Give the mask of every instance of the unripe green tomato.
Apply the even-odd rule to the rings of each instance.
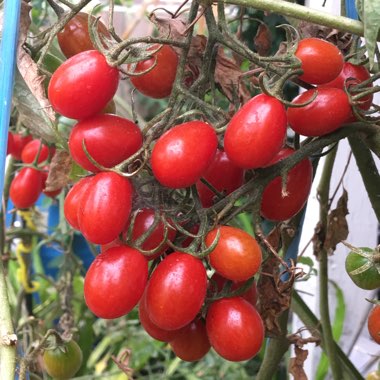
[[[46,349],[43,355],[43,359],[45,366],[46,372],[53,378],[57,380],[64,380],[71,379],[78,371],[81,366],[83,357],[81,348],[79,346],[74,340],[72,340],[60,346],[56,347],[52,349]]]
[[[348,274],[354,283],[360,288],[367,290],[372,290],[380,288],[380,274],[377,268],[378,264],[375,263],[372,258],[375,253],[377,254],[379,253],[369,248],[363,247],[365,248],[359,248],[360,250],[371,255],[369,258],[362,256],[356,252],[352,251],[347,255],[345,265],[346,270]],[[365,265],[369,265],[367,269],[360,273],[352,273]]]

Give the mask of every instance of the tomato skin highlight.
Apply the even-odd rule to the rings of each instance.
[[[137,250],[125,245],[111,248],[104,252],[99,254],[92,263],[86,275],[84,283],[84,295],[87,306],[95,315],[101,318],[108,319],[118,318],[130,312],[137,304],[142,296],[148,279],[148,266],[147,261],[143,255]]]
[[[327,41],[316,38],[306,38],[299,41],[295,55],[301,62],[301,67],[305,73],[298,77],[306,83],[315,84],[321,84],[329,82],[335,79],[342,70],[344,62],[344,58],[340,50],[334,45]]]
[[[319,88],[316,90],[308,90],[297,96],[291,103],[300,104],[310,101],[317,90],[316,98],[309,104],[303,107],[289,107],[287,111],[288,120],[290,126],[295,132],[305,136],[321,136],[333,132],[339,128],[352,117],[352,111],[347,94],[343,90],[335,88]]]
[[[100,112],[113,97],[117,90],[119,79],[119,73],[117,69],[108,65],[104,56],[99,52],[95,50],[88,50],[80,53],[70,58],[61,65],[53,74],[49,83],[48,92],[48,97],[55,111],[66,117],[74,119],[83,119],[94,115]]]
[[[150,58],[137,63],[134,73],[144,72],[150,68],[153,67],[150,71],[144,74],[136,76],[130,76],[130,80],[136,89],[143,94],[149,97],[159,99],[169,96],[171,93],[176,74],[178,63],[178,56],[172,47],[168,45],[163,45],[161,49]],[[159,47],[155,45],[152,48],[153,51]]]
[[[216,153],[218,141],[215,131],[209,124],[201,121],[191,121],[176,126],[170,129],[159,138],[153,148],[151,158],[151,164],[154,176],[164,186],[175,189],[188,187],[196,183],[204,174],[212,162]]]
[[[206,296],[207,284],[207,275],[204,267],[202,261],[188,254],[178,252],[174,252],[166,257],[157,267],[153,273],[147,285],[146,304],[148,313],[151,321],[159,327],[165,330],[176,330],[181,328],[190,323],[196,316],[200,310]]]
[[[369,333],[372,338],[376,343],[380,344],[380,305],[375,305],[370,312],[368,318],[367,325]]]
[[[103,114],[105,115],[97,115],[78,122],[73,128],[70,134],[68,143],[71,155],[76,162],[85,169],[94,172],[99,172],[100,170],[90,162],[86,155],[82,145],[84,139],[86,148],[90,156],[98,163],[106,168],[110,168],[118,164],[133,155],[142,145],[143,138],[140,130],[136,124],[129,120],[113,115]]]
[[[268,96],[264,94],[259,94],[251,99],[241,107],[231,119],[227,127],[224,138],[224,147],[228,157],[236,166],[245,169],[252,169],[262,167],[266,165],[282,147],[285,139],[287,123],[285,107],[276,98]]]
[[[91,181],[91,183],[87,189],[86,196],[82,198],[78,214],[78,218],[80,230],[87,240],[95,244],[107,244],[116,239],[123,230],[128,220],[131,210],[133,189],[131,184],[128,179],[112,172],[102,172],[95,175]]]
[[[262,257],[261,248],[253,237],[243,230],[235,227],[227,226],[221,226],[214,229],[207,234],[205,241],[207,247],[211,246],[219,230],[220,236],[215,248],[209,255],[210,264],[220,275],[227,279],[235,281],[245,281],[254,276],[259,269],[262,261]]]
[[[223,298],[212,303],[208,310],[206,318],[206,326],[207,332],[211,345],[220,356],[229,361],[241,361],[253,358],[259,351],[262,345],[264,338],[264,326],[261,318],[255,307],[241,297],[232,297],[230,298]]]
[[[287,183],[286,188],[287,194],[285,197],[282,192],[282,179],[280,176],[273,179],[266,187],[263,193],[261,207],[261,215],[268,220],[277,221],[283,221],[291,218],[297,214],[302,209],[306,202],[311,188],[313,176],[313,170],[311,162],[308,158],[305,158],[291,169],[288,173],[286,181]],[[271,162],[273,164],[289,156],[295,152],[292,148],[283,148]]]

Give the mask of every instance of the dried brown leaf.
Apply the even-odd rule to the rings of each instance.
[[[61,150],[57,150],[52,159],[49,170],[48,176],[45,187],[44,191],[53,191],[61,189],[67,185],[70,181],[69,177],[72,165],[72,160],[70,155],[67,151]]]
[[[256,34],[254,38],[254,45],[256,49],[258,54],[262,56],[268,56],[270,52],[271,48],[271,34],[270,30],[266,24],[264,23],[260,23]]]
[[[289,373],[293,375],[294,379],[295,380],[308,380],[308,379],[303,367],[306,360],[308,356],[308,350],[305,350],[297,346],[295,346],[295,354],[296,356],[290,359],[289,368]]]

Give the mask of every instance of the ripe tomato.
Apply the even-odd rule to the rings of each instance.
[[[67,23],[62,31],[57,34],[58,43],[64,55],[69,58],[81,52],[89,50],[96,50],[90,38],[89,33],[88,18],[91,17],[94,21],[95,17],[83,12],[79,12]],[[99,20],[97,26],[97,30],[101,38],[104,37],[111,37],[105,25]]]
[[[50,81],[48,89],[48,96],[54,110],[64,116],[75,119],[83,119],[94,115],[100,112],[113,97],[117,89],[119,80],[119,73],[117,68],[109,66],[104,56],[99,52],[95,50],[90,50],[78,54],[70,58],[61,65],[53,74]]]
[[[12,154],[12,152],[13,152],[15,148],[14,143],[13,136],[11,132],[8,132],[7,147],[7,155]]]
[[[25,167],[20,170],[16,175],[12,181],[10,187],[10,191],[9,195],[11,200],[16,208],[23,209],[29,208],[34,205],[41,193],[42,189],[42,174],[39,170],[29,167]]]
[[[86,189],[86,196],[81,198],[81,202],[78,214],[78,218],[80,230],[87,240],[95,244],[106,244],[111,242],[116,239],[123,230],[128,220],[131,210],[133,189],[128,179],[112,172],[102,172],[95,175]]]
[[[188,187],[194,184],[203,176],[213,160],[216,152],[218,142],[215,130],[207,123],[200,121],[191,121],[176,126],[164,133],[157,141],[152,151],[151,160],[152,169],[154,175],[161,184],[170,188],[183,188]]]
[[[262,345],[264,338],[264,326],[261,318],[255,307],[239,296],[230,298],[224,298],[216,301],[211,304],[208,310],[206,318],[206,326],[207,332],[211,345],[220,356],[227,360],[234,361],[241,361],[250,359],[258,353]]]
[[[38,155],[37,163],[39,164],[46,160],[50,158],[51,159],[55,152],[55,148],[53,147],[50,148],[39,140],[35,139],[26,144],[23,149],[21,155],[21,160],[25,163],[33,163],[37,156]]]
[[[221,193],[228,195],[242,185],[244,180],[244,170],[238,167],[232,163],[225,152],[218,149],[213,161],[206,171],[203,177],[205,179],[217,190]],[[211,207],[214,203],[215,193],[199,180],[196,185],[201,202],[204,208]]]
[[[305,158],[288,172],[286,179],[286,193],[283,193],[283,188],[282,179],[280,176],[273,179],[266,187],[263,193],[261,207],[261,215],[268,220],[277,221],[283,221],[291,218],[297,214],[302,209],[306,202],[311,189],[313,174],[313,170],[311,162],[308,158]],[[271,165],[293,154],[295,150],[288,148],[283,148],[271,162]]]
[[[21,160],[21,155],[22,151],[26,144],[28,144],[34,138],[30,135],[25,136],[21,134],[16,134],[12,133],[13,139],[13,149],[10,153],[15,159],[20,160]]]
[[[125,245],[111,248],[97,256],[88,270],[84,282],[84,295],[87,306],[95,315],[101,318],[110,319],[118,318],[130,312],[138,303],[144,291],[148,277],[148,263],[144,256],[137,250]]]
[[[169,342],[173,340],[176,335],[180,330],[165,330],[160,328],[153,323],[150,318],[146,306],[146,290],[142,296],[139,303],[139,316],[140,322],[145,331],[153,338],[160,341],[165,342]]]
[[[181,359],[185,361],[191,362],[199,360],[203,358],[209,351],[211,347],[207,334],[204,319],[196,319],[188,325],[181,329],[176,335],[172,341],[170,341],[170,345],[175,354]]]
[[[94,177],[84,177],[76,183],[74,185],[70,190],[66,196],[64,202],[64,214],[67,221],[73,228],[79,230],[79,222],[78,220],[79,210],[82,203],[82,199],[87,193],[89,186],[91,182]]]
[[[262,255],[260,247],[254,238],[246,232],[238,228],[227,226],[220,226],[210,231],[207,235],[205,240],[207,247],[211,246],[219,230],[220,234],[219,240],[215,248],[209,255],[210,264],[219,274],[227,279],[235,281],[245,281],[255,275],[259,269],[262,261]]]
[[[136,216],[132,232],[132,240],[135,241],[145,233],[154,224],[156,211],[148,208],[144,208],[139,210]],[[157,225],[156,225],[142,244],[140,249],[147,251],[156,249],[162,242],[165,236],[165,227],[163,222],[160,219]],[[169,247],[166,243],[157,253],[153,255],[147,256],[147,259],[152,260],[160,255],[166,251]],[[174,241],[176,235],[176,231],[172,228],[168,228],[167,236],[167,240]],[[129,222],[125,230],[127,231],[129,227]]]
[[[42,175],[42,191],[44,195],[51,198],[55,198],[57,195],[61,193],[62,189],[58,189],[53,191],[45,191],[46,183],[48,176],[49,172],[49,168],[45,166],[44,170],[41,171]]]
[[[153,54],[151,58],[138,62],[133,74],[137,74],[146,71],[150,68],[153,67],[150,71],[138,76],[130,76],[130,80],[136,89],[146,96],[158,99],[168,97],[171,93],[176,74],[178,63],[178,56],[172,47],[168,45],[164,45],[157,53]],[[154,44],[150,50],[156,50],[159,46]]]
[[[77,163],[87,170],[94,172],[99,172],[98,168],[90,162],[86,155],[82,145],[84,140],[86,148],[91,157],[98,163],[103,166],[109,168],[115,166],[129,157],[137,151],[142,145],[143,136],[140,130],[136,124],[129,120],[115,115],[99,114],[81,121],[74,126],[70,134],[68,142],[71,156]]]
[[[241,107],[241,108],[232,118],[227,127],[224,138],[224,147],[228,157],[236,166],[247,169],[259,168],[266,165],[281,148],[283,145],[285,138],[287,124],[286,113],[285,109],[281,102],[275,98],[262,94],[258,94]]]
[[[255,280],[250,287],[243,293],[239,295],[241,297],[250,303],[254,306],[256,305],[258,297],[257,292],[257,288]],[[213,290],[217,292],[223,291],[222,290],[228,280],[216,272],[212,275],[211,280],[212,287],[214,282],[216,286]],[[231,291],[232,292],[237,290],[245,285],[245,281],[241,282],[235,281],[233,281],[230,289]]]
[[[299,78],[305,82],[312,84],[321,84],[329,82],[336,78],[343,68],[344,60],[342,53],[336,46],[324,40],[316,38],[306,38],[299,41],[295,55],[301,62],[301,67],[304,72]]]
[[[380,344],[380,305],[376,305],[370,312],[368,317],[368,321],[367,326],[368,324],[368,330],[371,336],[374,340],[376,343]]]
[[[380,274],[378,268],[380,267],[378,262],[376,262],[374,255],[379,253],[369,248],[364,247],[359,249],[370,256],[368,257],[363,256],[356,252],[352,251],[347,255],[345,262],[345,268],[347,273],[355,284],[361,289],[370,290],[374,290],[380,288]],[[363,271],[363,268],[367,268],[367,269]]]
[[[317,90],[316,98],[309,104],[303,107],[289,107],[287,111],[288,120],[289,124],[294,131],[305,136],[319,136],[327,134],[336,130],[349,120],[352,115],[352,111],[347,94],[343,90],[335,88],[319,88],[316,90],[308,90],[297,96],[291,103],[301,104],[311,100]]]
[[[72,341],[67,342],[62,345],[51,348],[45,349],[43,356],[43,360],[46,371],[50,376],[56,379],[64,380],[73,378],[80,368],[82,363],[83,357],[82,351],[78,344],[74,340],[70,340]]]
[[[178,252],[174,252],[165,258],[157,267],[153,273],[147,285],[146,304],[148,314],[152,322],[162,329],[169,330],[176,330],[190,323],[196,316],[200,310],[206,296],[207,284],[207,276],[202,261],[188,254]]]

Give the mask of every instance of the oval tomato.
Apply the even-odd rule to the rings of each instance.
[[[118,318],[130,312],[138,303],[144,291],[148,277],[148,264],[146,259],[139,251],[125,245],[111,248],[104,252],[99,254],[92,263],[86,274],[84,282],[84,295],[87,306],[95,315],[101,318],[110,319]]]
[[[305,136],[321,136],[333,132],[349,120],[352,115],[352,111],[347,94],[343,90],[335,88],[319,88],[316,90],[308,90],[297,96],[291,103],[300,104],[305,103],[311,99],[317,90],[316,98],[309,104],[303,107],[289,107],[287,113],[289,124],[295,132]]]
[[[163,45],[159,51],[153,54],[151,58],[138,62],[133,72],[135,74],[147,71],[148,69],[153,68],[144,74],[135,76],[136,75],[130,76],[130,79],[135,88],[144,95],[157,99],[164,98],[170,95],[176,75],[178,63],[178,56],[172,47],[168,45]],[[156,50],[159,46],[154,44],[150,50]]]
[[[43,360],[46,371],[50,376],[56,379],[64,380],[73,378],[80,368],[82,363],[83,357],[82,351],[78,344],[73,340],[52,348],[45,349],[43,356]]]
[[[244,180],[244,169],[238,167],[232,163],[225,152],[218,149],[214,158],[214,160],[208,168],[203,176],[203,178],[209,182],[217,191],[225,195],[229,194],[241,186]],[[203,207],[211,207],[214,203],[214,199],[216,195],[212,190],[200,181],[196,183],[197,190]]]
[[[82,203],[82,199],[87,193],[90,183],[94,177],[84,177],[77,182],[70,190],[66,196],[64,202],[64,214],[67,221],[73,228],[79,230],[79,222],[78,220],[79,210]]]
[[[160,137],[153,148],[151,158],[151,162],[153,173],[157,180],[164,186],[171,188],[183,188],[188,187],[194,184],[202,177],[213,160],[216,152],[218,142],[215,130],[207,123],[200,121],[191,121],[176,126],[169,130]]]
[[[57,34],[58,43],[64,55],[69,58],[81,52],[89,50],[96,50],[90,38],[89,31],[88,18],[91,17],[93,21],[95,17],[83,12],[79,12],[65,25],[64,29]],[[97,24],[97,31],[99,34],[100,38],[105,37],[111,37],[105,25],[99,20]]]
[[[264,94],[260,94],[254,97],[241,107],[239,111],[232,117],[227,127],[224,138],[224,147],[228,157],[236,166],[247,169],[252,169],[261,167],[266,165],[282,147],[285,139],[287,123],[285,108],[280,101],[273,97],[268,96]]]
[[[377,305],[373,307],[373,308],[370,312],[368,317],[368,321],[367,324],[370,335],[374,340],[376,343],[380,344],[380,305]]]
[[[282,179],[280,176],[273,179],[265,188],[262,196],[261,209],[261,215],[268,220],[277,221],[283,221],[291,218],[297,214],[302,209],[306,202],[311,189],[313,174],[313,170],[311,162],[307,157],[290,169],[286,178],[286,191],[284,194]],[[276,157],[272,160],[271,165],[293,154],[294,150],[289,148],[285,148],[278,153]]]
[[[336,78],[342,70],[344,62],[344,58],[340,50],[334,45],[327,41],[316,38],[306,38],[299,41],[295,55],[301,62],[301,67],[304,72],[299,78],[305,82],[312,84],[321,84],[329,82]]]
[[[99,172],[98,168],[90,162],[85,153],[82,144],[84,141],[87,150],[90,155],[96,162],[105,167],[110,168],[118,164],[133,155],[142,145],[143,136],[140,130],[136,124],[129,120],[115,115],[100,114],[81,121],[74,126],[70,134],[68,142],[71,156],[78,164],[87,170],[94,172]]]
[[[102,172],[95,175],[91,181],[87,189],[86,196],[81,198],[81,203],[78,214],[78,218],[80,230],[87,240],[95,244],[107,244],[116,239],[123,230],[128,220],[131,211],[133,190],[129,180],[113,172]]]
[[[119,80],[119,73],[117,68],[109,66],[104,56],[99,52],[95,50],[90,50],[78,54],[70,58],[61,65],[53,74],[49,83],[48,92],[48,96],[54,110],[64,116],[75,119],[83,119],[94,115],[100,112],[113,97],[117,89]]]
[[[264,338],[264,327],[263,322],[259,314],[253,306],[241,297],[234,297],[230,298],[224,298],[216,301],[211,304],[208,310],[206,318],[206,326],[207,332],[211,345],[220,356],[227,360],[234,361],[241,361],[253,358],[259,351],[262,345]]]
[[[38,156],[37,165],[48,159],[51,159],[55,152],[55,148],[53,147],[50,148],[39,140],[35,139],[26,144],[23,149],[21,155],[21,160],[25,163],[33,163]]]
[[[210,231],[207,235],[205,241],[207,247],[211,246],[219,230],[220,235],[218,242],[215,248],[209,255],[210,264],[218,273],[227,279],[235,281],[245,281],[254,276],[259,269],[262,261],[262,255],[260,247],[254,238],[246,232],[238,228],[227,226],[220,226]]]
[[[152,322],[162,329],[169,330],[176,330],[190,323],[196,316],[200,310],[205,298],[207,287],[207,276],[202,261],[188,254],[178,252],[174,252],[165,258],[157,267],[153,273],[147,285],[146,304],[149,316]]]
[[[13,149],[11,153],[12,157],[13,157],[18,160],[21,160],[21,155],[22,151],[26,144],[28,144],[34,138],[30,135],[25,136],[21,134],[16,134],[14,133],[12,134],[13,138]]]
[[[11,132],[8,132],[7,147],[7,155],[12,154],[12,153],[15,149],[14,143],[13,136]]]
[[[185,361],[191,362],[199,360],[203,358],[209,351],[211,347],[207,334],[205,324],[202,319],[197,319],[188,325],[182,328],[176,335],[172,341],[170,341],[170,345],[175,354],[181,359]]]
[[[35,204],[39,197],[41,193],[42,189],[42,174],[39,170],[29,167],[25,167],[19,171],[11,182],[9,195],[11,200],[16,208],[23,209],[29,208]]]

